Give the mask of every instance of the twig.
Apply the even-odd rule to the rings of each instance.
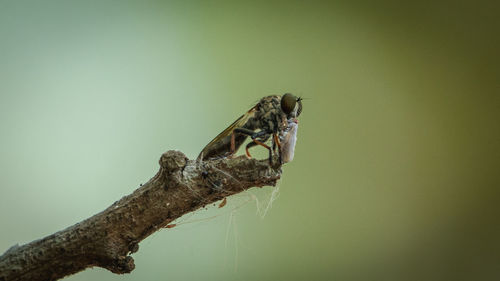
[[[137,252],[141,241],[156,231],[165,227],[175,219],[228,196],[258,186],[274,186],[281,175],[280,165],[270,167],[267,160],[258,160],[241,157],[198,162],[194,160],[189,160],[181,151],[167,151],[160,159],[160,171],[148,182],[130,194],[117,201],[103,211],[79,223],[46,237],[21,246],[15,245],[0,256],[0,281],[23,280],[55,280],[96,265],[118,274],[129,273],[135,268],[134,261],[130,254]]]

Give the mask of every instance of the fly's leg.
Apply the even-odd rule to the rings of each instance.
[[[272,149],[274,154],[276,154],[276,144],[275,140],[274,135],[273,133],[272,144]]]
[[[259,135],[263,135],[262,134],[260,131],[257,136],[257,137],[252,137],[252,142],[248,143],[246,147],[246,153],[249,158],[251,158],[251,156],[249,152],[249,148],[253,147],[254,146],[259,145],[258,143],[254,141],[258,136],[259,138],[260,138],[259,141],[263,143],[264,143],[268,140],[269,136],[269,135],[266,134],[260,137],[259,136]]]
[[[235,153],[235,133],[234,130],[231,134],[230,150],[230,153],[231,155]]]
[[[269,164],[272,165],[272,148],[265,144],[265,143],[268,139],[270,135],[269,136],[269,132],[265,131],[261,131],[251,136],[253,143],[255,143],[264,147],[269,150]]]
[[[268,140],[269,136],[269,132],[263,131],[262,131],[258,133],[257,132],[258,136],[255,136],[252,138],[254,142],[268,149],[269,153],[269,164],[272,165],[272,149],[264,143]],[[260,140],[256,139],[256,137],[260,137]]]
[[[231,134],[230,153],[231,155],[235,153],[236,152],[235,141],[236,134],[242,134],[250,136],[254,135],[255,133],[254,131],[244,128],[235,128]]]
[[[269,164],[272,165],[272,151],[271,147],[270,147],[264,143],[256,139],[253,139],[253,141],[259,145],[260,145],[266,148],[267,150],[268,148],[269,154]]]
[[[249,148],[250,148],[254,146],[258,145],[258,144],[252,141],[253,142],[248,143],[245,149],[246,151],[246,156],[247,154],[248,158],[251,158],[251,156],[249,152]]]
[[[234,134],[236,133],[245,134],[251,137],[253,142],[249,143],[246,147],[246,153],[248,157],[251,157],[248,150],[251,147],[256,145],[260,145],[268,149],[269,153],[269,161],[271,165],[272,163],[272,151],[270,147],[264,143],[269,137],[269,132],[265,131],[261,131],[256,133],[248,129],[242,128],[235,128],[233,132],[231,148],[233,148],[233,142]],[[258,138],[262,139],[260,140],[256,139]],[[232,150],[232,153],[234,153],[234,150]]]

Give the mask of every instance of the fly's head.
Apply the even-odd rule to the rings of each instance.
[[[302,110],[302,99],[301,97],[297,97],[292,94],[288,93],[285,93],[281,98],[281,108],[283,112],[287,115],[287,119],[289,120],[293,120],[299,116],[301,114]]]
[[[302,110],[302,97],[296,97],[289,93],[285,93],[281,98],[281,109],[286,116],[286,124],[283,130],[281,130],[279,136],[281,143],[280,152],[281,156],[281,160],[285,163],[292,161],[294,157],[294,151],[297,138],[298,122],[297,117],[301,114]]]

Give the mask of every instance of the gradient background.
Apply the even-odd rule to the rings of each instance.
[[[101,1],[12,1],[0,0],[0,251],[53,233],[97,213],[148,180],[158,169],[157,162],[162,152],[177,148],[193,159],[203,146],[261,97],[269,94],[291,92],[305,97],[294,161],[285,166],[278,198],[263,219],[256,213],[255,197],[264,205],[271,195],[272,188],[254,189],[246,194],[229,198],[227,208],[200,211],[180,221],[186,224],[156,233],[141,243],[139,252],[134,255],[136,268],[130,275],[118,276],[99,268],[89,269],[65,280],[488,280],[500,280],[500,175],[499,20],[494,1],[481,2],[397,1],[275,2]],[[196,222],[215,214],[217,218]]]

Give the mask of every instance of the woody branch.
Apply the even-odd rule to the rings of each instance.
[[[270,167],[268,160],[248,159],[244,157],[206,161],[189,160],[181,151],[169,151],[160,156],[160,171],[150,180],[131,194],[124,197],[103,211],[87,219],[56,233],[21,246],[14,245],[0,257],[0,281],[21,280],[55,280],[96,265],[118,274],[129,273],[135,268],[134,261],[130,255],[138,251],[139,243],[153,233],[165,227],[177,218],[223,198],[243,191],[253,187],[274,186],[281,175],[280,165]]]

